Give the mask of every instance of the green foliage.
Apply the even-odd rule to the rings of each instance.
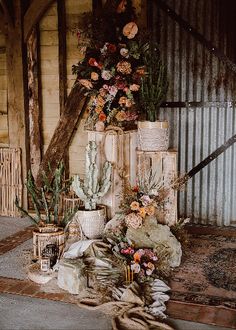
[[[46,218],[44,222],[48,223],[52,223],[59,224],[59,208],[61,196],[68,191],[72,182],[72,179],[68,180],[63,180],[64,170],[64,166],[61,161],[53,174],[49,163],[49,166],[48,164],[50,175],[52,175],[52,180],[49,180],[45,172],[42,173],[42,187],[37,187],[32,174],[30,170],[28,173],[28,177],[26,183],[26,187],[29,194],[36,213],[35,217],[31,216],[28,211],[23,208],[19,205],[19,201],[17,197],[15,203],[19,210],[27,216],[34,222],[38,224],[42,222],[42,218]],[[68,219],[72,215],[67,213],[61,221],[62,223],[66,223]]]
[[[144,51],[144,61],[146,69],[146,72],[144,76],[141,81],[140,102],[141,106],[141,110],[145,115],[145,119],[152,122],[157,120],[158,110],[161,104],[164,100],[168,89],[167,68],[162,62],[160,58],[160,54],[157,45],[150,42],[145,44]]]

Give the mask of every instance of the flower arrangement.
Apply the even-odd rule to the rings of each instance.
[[[77,81],[88,89],[88,93],[90,96],[88,107],[89,116],[87,122],[88,126],[101,132],[107,125],[114,125],[123,127],[127,125],[132,126],[138,115],[137,110],[138,91],[140,90],[141,79],[145,72],[142,60],[144,48],[140,41],[135,39],[138,33],[138,25],[134,22],[129,22],[123,27],[121,36],[119,36],[117,42],[106,42],[102,43],[98,40],[92,48],[88,46],[84,59],[72,68],[73,73],[77,75]]]
[[[147,194],[140,190],[141,189],[137,186],[131,189],[131,193],[124,201],[123,208],[126,214],[125,218],[125,222],[127,226],[127,227],[131,227],[135,229],[140,228],[145,220],[146,216],[151,216],[155,215],[156,210],[157,206],[156,196],[151,196]]]

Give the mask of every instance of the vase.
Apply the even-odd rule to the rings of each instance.
[[[142,151],[167,151],[169,147],[169,125],[168,121],[157,121],[153,122],[149,121],[139,121],[138,124],[138,149]]]
[[[94,210],[78,210],[74,216],[77,221],[80,225],[81,231],[84,236],[89,239],[94,239],[101,238],[103,234],[105,226],[106,216],[106,210],[105,206],[101,205],[98,205],[98,209]]]

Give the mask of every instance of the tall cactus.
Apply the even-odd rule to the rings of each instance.
[[[98,168],[96,162],[97,150],[97,146],[94,141],[90,141],[87,146],[86,149],[85,177],[84,181],[80,179],[79,175],[75,175],[72,183],[72,187],[75,192],[80,199],[84,201],[85,209],[88,210],[95,210],[97,206],[97,203],[100,197],[102,197],[107,193],[109,189],[111,184],[111,180],[112,166],[110,162],[106,161],[103,166],[103,173],[100,181],[99,178]]]
[[[71,184],[72,180],[63,180],[64,172],[64,166],[62,162],[58,164],[58,165],[53,174],[49,165],[49,170],[51,173],[52,181],[49,180],[44,171],[42,174],[42,187],[37,187],[32,174],[30,170],[28,173],[28,178],[26,182],[26,187],[28,192],[30,196],[35,210],[36,216],[31,216],[28,211],[19,205],[19,201],[17,197],[16,198],[15,203],[18,209],[24,214],[37,224],[43,223],[42,218],[45,218],[44,223],[52,223],[59,224],[59,209],[60,199],[63,194],[68,191]],[[66,223],[71,214],[64,214],[64,218],[60,221]]]

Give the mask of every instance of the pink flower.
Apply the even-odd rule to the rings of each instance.
[[[96,122],[95,126],[95,130],[99,132],[100,132],[104,131],[105,127],[104,122],[100,121]]]
[[[125,218],[125,222],[128,228],[129,227],[130,227],[134,229],[138,229],[138,228],[142,227],[142,218],[141,216],[137,214],[132,212],[133,213],[128,214]]]
[[[147,206],[154,200],[150,199],[151,198],[147,195],[143,195],[140,199],[141,203],[142,201],[143,206]]]
[[[117,89],[115,86],[109,86],[109,88],[108,89],[110,94],[115,97],[117,93],[118,90]]]
[[[121,48],[120,51],[121,56],[122,56],[126,58],[130,57],[129,56],[129,50],[126,48]]]
[[[102,78],[105,80],[110,80],[112,76],[111,72],[108,70],[103,70],[101,74]]]
[[[139,273],[141,269],[140,265],[138,263],[135,263],[131,264],[131,270],[135,273]]]

